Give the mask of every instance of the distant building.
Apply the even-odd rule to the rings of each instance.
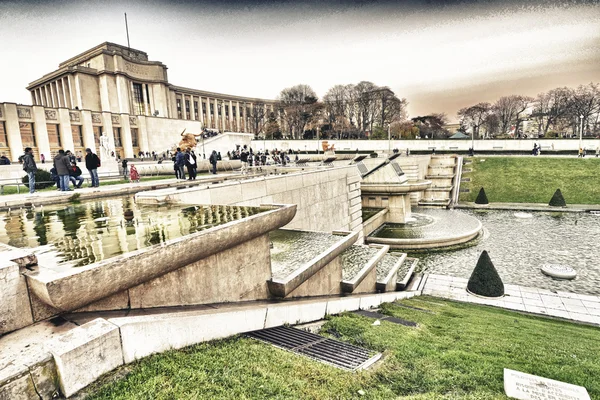
[[[0,154],[4,154],[12,160],[16,160],[26,146],[32,147],[37,159],[41,153],[50,158],[61,148],[81,152],[88,147],[98,152],[101,136],[109,131],[109,141],[116,154],[129,158],[141,151],[152,151],[163,152],[177,142],[179,134],[185,129],[187,133],[199,134],[204,129],[253,133],[253,115],[267,115],[275,110],[275,101],[216,93],[176,86],[168,82],[167,66],[157,61],[149,61],[146,52],[106,42],[59,64],[58,69],[30,83],[27,88],[31,94],[33,106],[18,105],[13,103],[0,103]],[[265,113],[255,112],[254,107],[265,107]]]

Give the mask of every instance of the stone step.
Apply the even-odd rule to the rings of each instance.
[[[445,207],[444,208],[450,205],[450,199],[445,199],[443,200],[436,201],[426,200],[420,200],[418,203],[419,206],[443,207]]]
[[[401,270],[398,271],[397,278],[396,290],[400,291],[405,290],[408,284],[412,277],[417,266],[419,260],[416,258],[411,258],[407,257],[404,261]]]

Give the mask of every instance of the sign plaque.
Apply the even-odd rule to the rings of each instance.
[[[504,368],[504,388],[507,396],[515,399],[524,400],[591,400],[587,390],[583,387],[520,372]]]

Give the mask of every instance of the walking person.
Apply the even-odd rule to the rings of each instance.
[[[195,154],[192,153],[194,152],[190,152],[190,149],[186,149],[185,156],[185,166],[187,167],[188,173],[188,180],[195,180],[196,176],[195,172],[196,168],[196,158]]]
[[[25,148],[25,153],[23,157],[23,170],[27,173],[29,182],[29,193],[32,194],[35,192],[35,174],[37,171],[37,167],[34,159],[33,152],[31,147]]]
[[[69,170],[71,164],[69,158],[65,153],[64,149],[60,149],[58,153],[55,157],[53,161],[54,167],[59,179],[60,189],[62,192],[71,191],[69,187]]]
[[[177,151],[175,158],[175,164],[179,174],[179,179],[185,179],[185,173],[184,168],[186,160],[185,159],[185,155],[178,146]]]
[[[212,166],[212,174],[216,174],[218,157],[217,153],[214,149],[209,157],[209,161]]]
[[[130,182],[134,183],[139,183],[140,181],[140,177],[138,172],[134,164],[132,164],[130,168]]]
[[[91,187],[99,187],[99,179],[97,169],[101,166],[101,162],[99,158],[96,154],[92,152],[90,148],[86,148],[86,153],[85,160],[86,168],[89,172],[91,179]]]
[[[128,167],[127,169],[128,164],[128,160],[127,159],[123,159],[122,162],[122,167],[123,179],[127,180],[128,172]]]
[[[40,156],[41,163],[44,164],[45,164],[45,155],[42,153]]]
[[[241,173],[243,174],[247,174],[248,172],[248,159],[249,153],[244,149],[243,149],[240,155],[241,165]]]

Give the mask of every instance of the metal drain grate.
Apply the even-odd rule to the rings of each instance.
[[[353,371],[367,368],[381,357],[381,354],[359,347],[342,342],[320,336],[312,333],[289,327],[282,326],[251,332],[245,335],[273,345],[280,348],[310,357],[311,358],[342,369]]]
[[[363,310],[359,310],[352,313],[370,318],[377,319],[394,323],[410,327],[416,327],[417,325],[415,322],[409,321],[394,317],[389,316],[375,312],[367,311]]]
[[[361,161],[356,164],[360,174],[362,176],[366,175],[369,171],[367,167],[366,167],[362,161]]]
[[[397,163],[398,162],[392,161],[391,163],[393,168],[398,176],[400,176],[404,175],[404,173],[401,168]]]

